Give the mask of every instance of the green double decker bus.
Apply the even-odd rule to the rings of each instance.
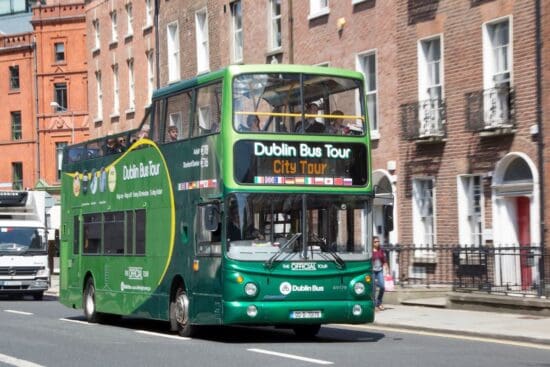
[[[60,301],[70,307],[83,309],[88,322],[99,322],[105,315],[126,315],[169,321],[172,330],[189,337],[201,325],[268,325],[289,328],[302,336],[315,336],[323,323],[359,324],[373,321],[374,313],[371,255],[372,219],[374,194],[371,182],[369,137],[363,74],[335,68],[292,65],[235,65],[162,88],[154,92],[150,108],[140,128],[66,147],[63,160]]]

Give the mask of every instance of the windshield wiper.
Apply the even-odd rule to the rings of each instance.
[[[297,240],[301,235],[301,233],[295,233],[284,245],[280,247],[278,252],[276,253],[264,263],[265,266],[270,269],[272,268],[274,262],[280,255],[283,251],[285,249],[296,242]]]
[[[345,266],[345,262],[335,251],[328,249],[328,251],[327,251],[333,258],[337,268],[339,269],[343,269]]]

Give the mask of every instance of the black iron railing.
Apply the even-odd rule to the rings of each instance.
[[[397,285],[403,287],[425,287],[448,286],[457,291],[480,292],[495,294],[515,295],[550,296],[550,254],[546,253],[544,248],[537,246],[477,246],[443,245],[422,246],[408,245],[386,245],[384,249],[387,255],[391,270]]]
[[[513,88],[506,85],[498,87],[483,90],[474,92],[466,93],[465,97],[466,103],[466,117],[468,129],[472,131],[488,131],[500,129],[514,129],[516,124],[515,117],[515,94]]]
[[[429,99],[422,101],[401,105],[401,117],[403,137],[407,140],[440,140],[446,138],[446,108],[444,99]]]

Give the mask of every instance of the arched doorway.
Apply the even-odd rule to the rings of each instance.
[[[528,289],[533,283],[538,273],[533,264],[528,260],[529,247],[540,245],[540,235],[539,226],[540,222],[539,211],[540,206],[538,172],[535,165],[525,153],[509,153],[497,163],[493,180],[493,234],[495,247],[510,248],[510,255],[501,256],[500,264],[496,263],[496,280],[502,284],[509,284],[520,285],[523,290]],[[519,255],[517,250],[512,249],[519,246]]]
[[[393,176],[386,171],[382,170],[373,171],[373,184],[375,195],[373,211],[374,217],[373,221],[374,223],[373,233],[379,237],[382,245],[390,243],[393,244],[397,243],[397,212],[395,202],[396,199],[395,186],[392,182]],[[393,228],[387,228],[387,223],[384,223],[385,211],[389,210],[393,211]]]

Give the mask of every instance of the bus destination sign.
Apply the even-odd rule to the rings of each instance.
[[[365,144],[355,143],[305,142],[257,141],[243,140],[237,142],[234,147],[234,170],[236,182],[247,184],[292,185],[341,186],[365,186],[368,180],[367,169],[368,162]]]

